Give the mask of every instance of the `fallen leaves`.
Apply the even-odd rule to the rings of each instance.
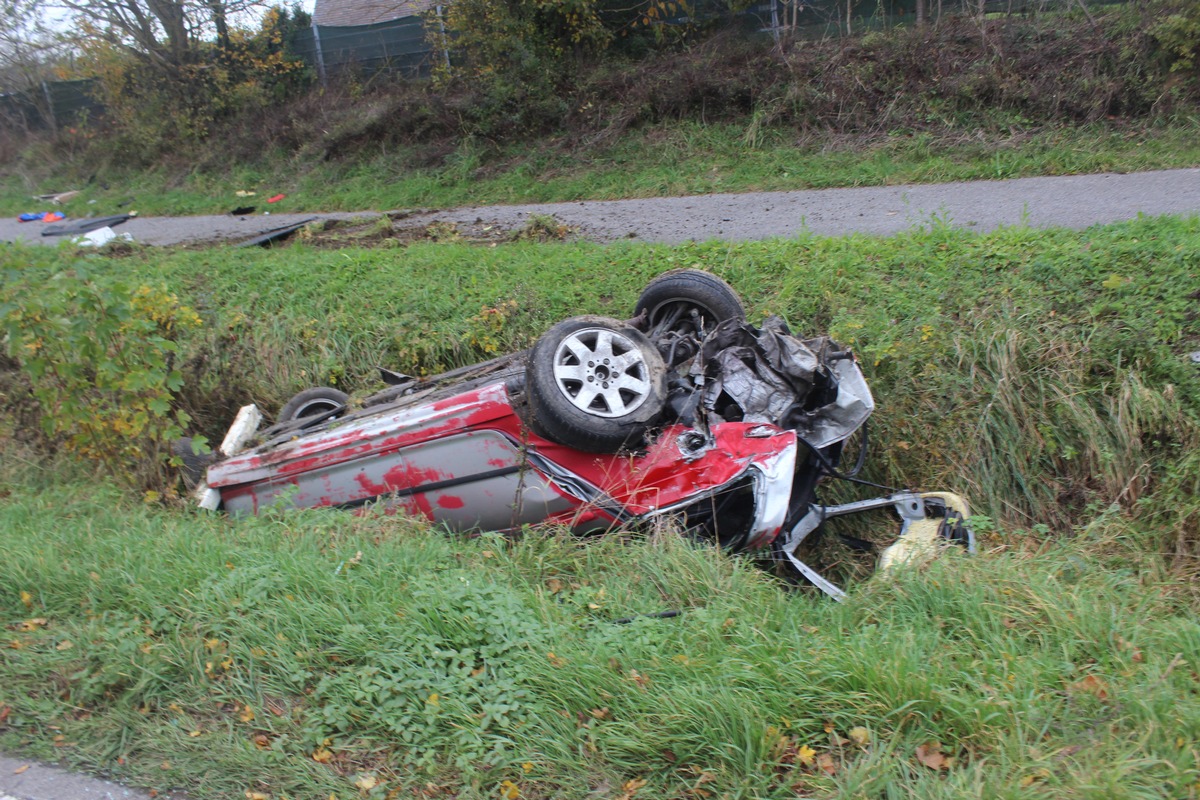
[[[30,632],[35,631],[48,625],[48,619],[39,617],[26,620],[9,626],[12,629],[22,632]]]
[[[615,800],[631,800],[637,792],[648,783],[645,779],[638,778],[629,780],[624,783],[622,787],[622,792]]]
[[[1019,784],[1022,788],[1028,787],[1034,783],[1045,780],[1051,776],[1049,769],[1043,767],[1038,769],[1031,773],[1024,776],[1020,779]]]
[[[644,689],[651,683],[651,679],[647,676],[639,672],[635,669],[631,669],[628,674],[628,679],[639,686],[640,688]]]
[[[1102,701],[1107,700],[1109,696],[1108,687],[1104,680],[1093,674],[1088,674],[1082,679],[1068,685],[1068,691],[1075,693],[1083,693],[1090,694]]]
[[[831,776],[837,773],[839,766],[830,753],[822,753],[817,756],[815,761],[816,767],[826,774]]]
[[[31,609],[33,604],[33,598],[31,594],[27,591],[20,591],[20,598],[21,602],[27,609]]]
[[[871,733],[866,727],[858,726],[850,729],[848,736],[853,743],[859,747],[866,747],[871,741]]]
[[[358,777],[354,783],[355,787],[364,792],[368,792],[376,786],[378,785],[378,779],[373,775],[365,774]]]
[[[22,774],[28,770],[31,765],[27,764],[23,764],[25,765],[20,766],[13,770],[13,774]]]
[[[519,786],[510,780],[506,780],[501,782],[499,789],[502,800],[517,800],[520,796]]]
[[[948,770],[952,764],[952,758],[943,753],[941,742],[933,741],[917,746],[915,753],[919,763],[928,768],[937,771]]]

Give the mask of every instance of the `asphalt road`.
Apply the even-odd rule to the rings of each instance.
[[[110,782],[70,773],[60,769],[41,765],[25,760],[0,757],[0,800],[151,800],[147,795]]]
[[[580,237],[603,242],[624,239],[671,243],[693,240],[750,240],[792,236],[805,231],[823,235],[859,233],[887,235],[936,222],[983,231],[1002,226],[1066,227],[1076,228],[1131,219],[1139,215],[1200,214],[1200,168],[1139,173],[1049,177],[905,186],[708,195],[651,199],[473,207],[393,213],[396,229],[421,229],[435,221],[465,226],[508,230],[521,228],[533,214],[550,215],[578,229]],[[171,245],[217,241],[238,242],[278,227],[312,217],[342,219],[373,215],[365,214],[280,214],[248,216],[144,217],[130,220],[116,229],[146,244]],[[26,223],[0,219],[0,241],[23,240],[55,243],[58,239],[40,236],[40,223]]]

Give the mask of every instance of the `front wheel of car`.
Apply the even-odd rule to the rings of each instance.
[[[585,316],[564,320],[545,333],[531,349],[525,375],[533,431],[555,442],[589,452],[613,452],[642,445],[647,430],[657,422],[663,412],[666,395],[666,368],[657,349],[644,334],[627,324],[603,317]]]

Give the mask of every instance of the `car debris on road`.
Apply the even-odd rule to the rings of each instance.
[[[511,530],[546,521],[589,533],[671,517],[685,530],[733,550],[766,554],[837,600],[844,591],[804,559],[804,550],[821,537],[828,519],[886,507],[902,521],[899,537],[879,555],[881,569],[929,557],[947,543],[975,550],[966,501],[951,493],[899,491],[842,505],[823,505],[816,495],[822,479],[855,480],[866,454],[865,424],[876,404],[853,354],[825,336],[801,340],[776,316],[757,327],[748,324],[740,297],[722,279],[700,270],[674,270],[650,282],[628,321],[586,315],[563,320],[542,335],[532,349],[422,380],[382,369],[388,388],[356,404],[340,390],[318,387],[301,392],[285,405],[272,426],[259,430],[262,416],[253,405],[243,409],[196,490],[202,506],[249,515],[277,505],[358,509],[371,505],[417,515],[456,531]],[[839,467],[848,438],[863,430],[857,464],[845,473]]]

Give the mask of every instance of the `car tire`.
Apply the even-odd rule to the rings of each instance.
[[[610,453],[641,446],[647,431],[659,420],[664,408],[667,391],[665,366],[657,349],[644,334],[628,324],[604,317],[584,316],[561,321],[542,336],[530,352],[526,368],[526,387],[532,428],[542,437],[583,451]]]
[[[277,418],[277,424],[291,422],[306,417],[323,415],[338,411],[346,405],[349,399],[347,394],[337,389],[326,387],[315,387],[301,391],[290,399],[281,409]]]
[[[642,292],[635,308],[635,318],[646,314],[645,329],[653,339],[672,331],[687,334],[696,333],[702,336],[727,319],[746,320],[746,313],[740,297],[724,280],[708,272],[692,269],[679,269],[664,273],[651,281]]]
[[[185,485],[188,489],[193,489],[205,478],[208,467],[217,461],[218,455],[214,452],[198,454],[194,451],[192,437],[186,437],[174,441],[171,446],[172,455],[180,460],[179,473],[183,477]]]

